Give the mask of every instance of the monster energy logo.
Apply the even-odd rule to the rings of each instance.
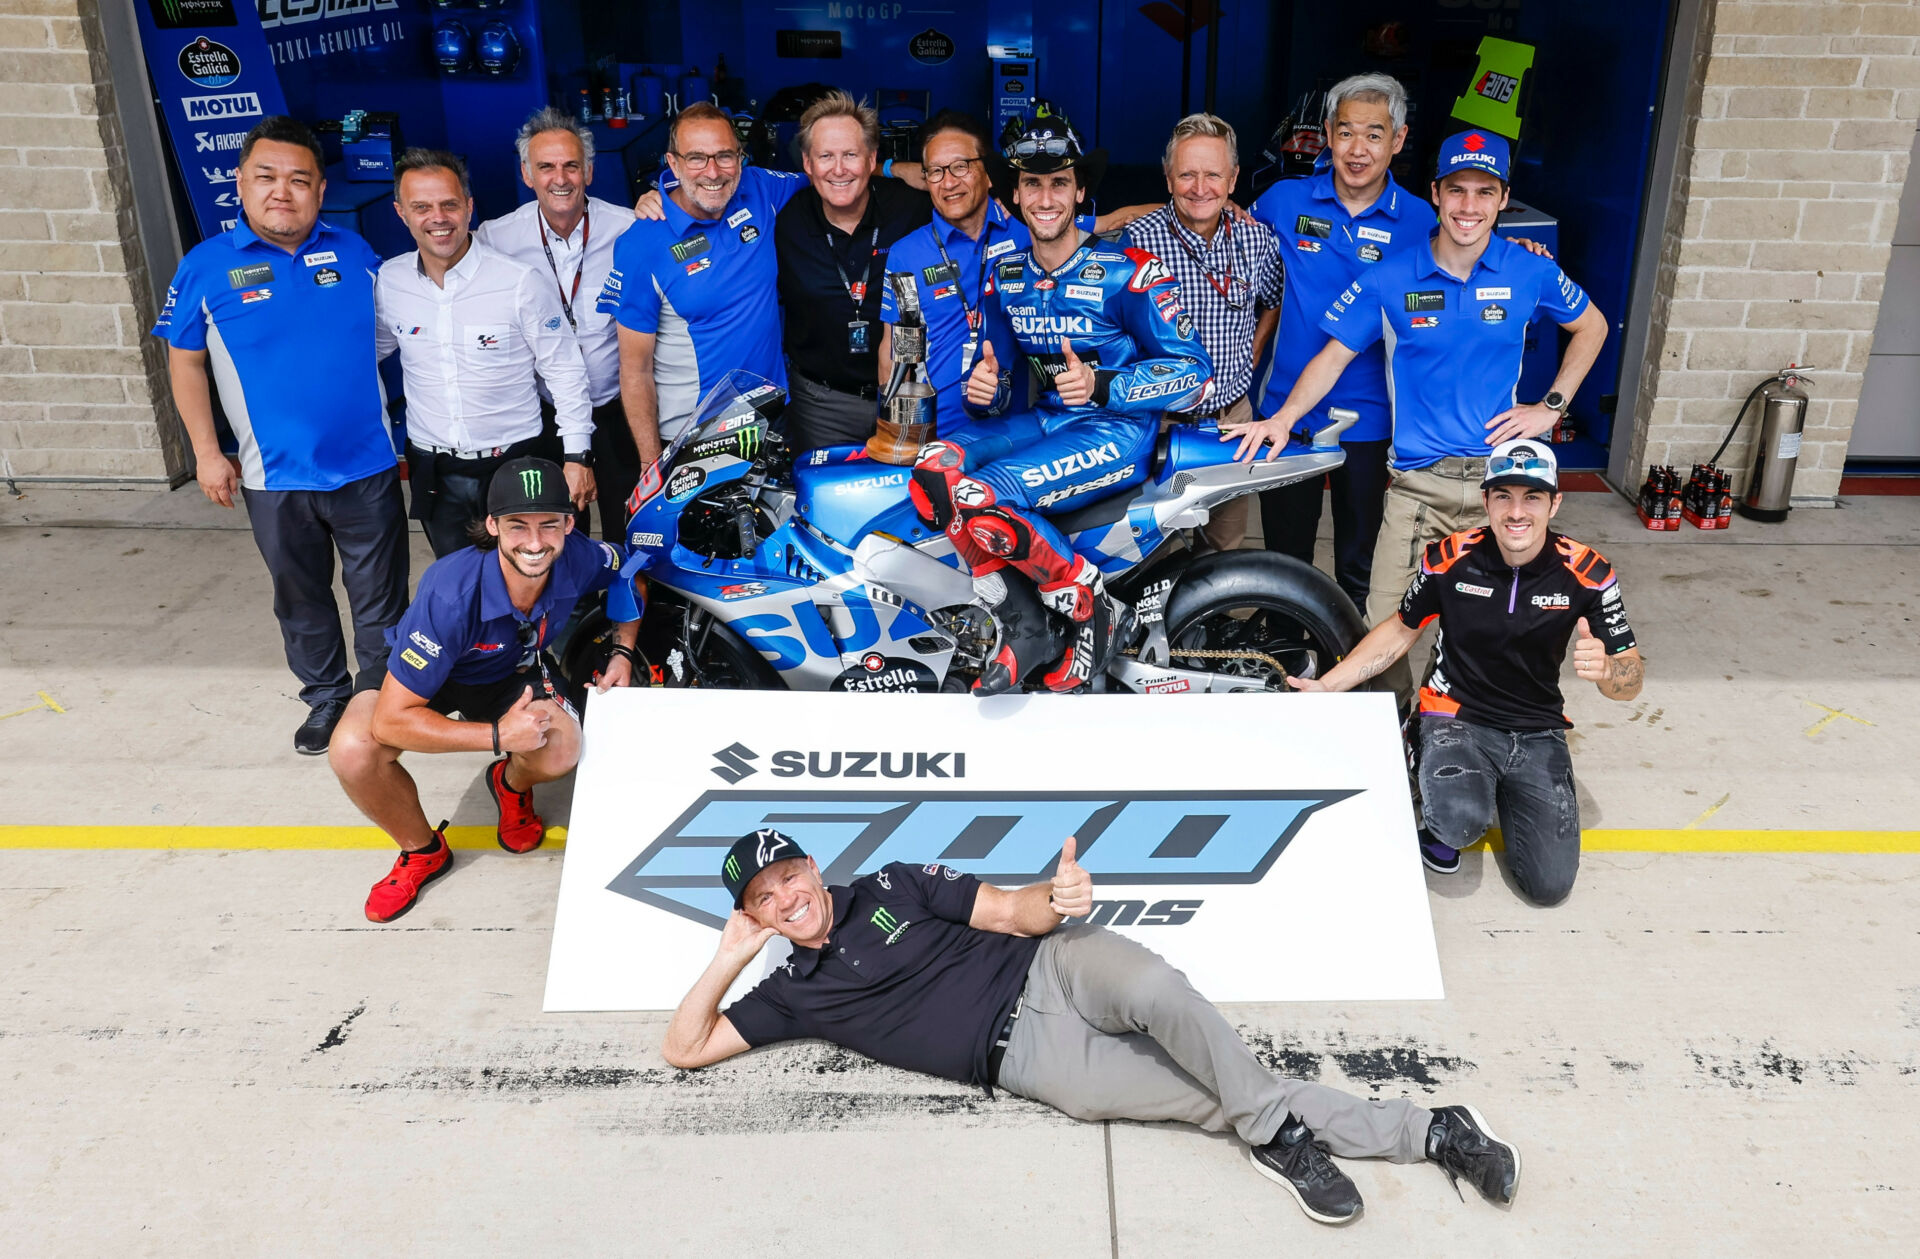
[[[887,908],[883,907],[876,910],[871,917],[870,922],[884,932],[888,933],[884,943],[890,945],[897,940],[911,924],[902,922]]]
[[[534,468],[523,468],[519,472],[523,494],[530,498],[537,498],[541,492],[543,477],[542,469]]]
[[[729,882],[737,882],[740,877],[740,868],[737,856],[729,855],[726,859],[724,865],[725,876]]]

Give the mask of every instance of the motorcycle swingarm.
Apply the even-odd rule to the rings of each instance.
[[[1136,658],[1120,657],[1109,663],[1108,672],[1113,679],[1141,694],[1195,693],[1238,693],[1247,692],[1268,693],[1268,688],[1255,679],[1203,671],[1181,669],[1152,664],[1143,664]]]

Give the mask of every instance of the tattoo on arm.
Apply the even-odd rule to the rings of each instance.
[[[1603,682],[1604,689],[1612,696],[1637,689],[1642,684],[1644,673],[1643,661],[1635,656],[1621,655],[1612,658],[1608,663],[1608,673]]]
[[[1393,651],[1382,651],[1360,665],[1358,681],[1363,682],[1375,677],[1389,667],[1395,661],[1396,655]]]

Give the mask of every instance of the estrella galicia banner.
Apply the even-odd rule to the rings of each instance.
[[[239,217],[237,166],[241,139],[263,117],[286,112],[282,90],[269,56],[256,8],[245,0],[135,0],[146,63],[202,239],[230,229]]]
[[[1008,888],[1050,879],[1069,834],[1096,887],[1092,922],[1122,932],[1170,958],[1209,996],[1224,1001],[1424,999],[1443,995],[1391,696],[1012,696],[983,702],[961,695],[730,692],[645,689],[592,696],[575,791],[545,1003],[547,1010],[672,1009],[709,962],[731,907],[718,864],[740,835],[773,826],[799,842],[832,888],[897,863],[936,865]],[[776,938],[737,983],[730,1000],[786,959],[787,944]]]

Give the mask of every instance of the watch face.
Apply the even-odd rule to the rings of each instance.
[[[1564,410],[1566,403],[1564,396],[1557,391],[1548,393],[1542,400],[1542,404],[1557,410]]]

